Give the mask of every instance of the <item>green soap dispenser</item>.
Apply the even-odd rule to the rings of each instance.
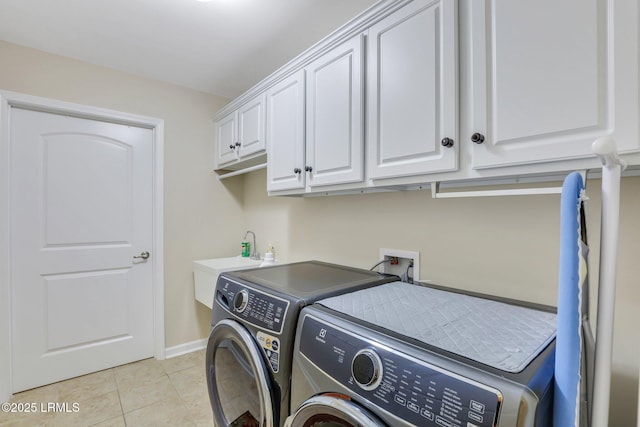
[[[242,245],[242,249],[241,254],[242,257],[250,257],[251,250],[250,245],[251,244],[247,241],[243,241],[241,245]]]

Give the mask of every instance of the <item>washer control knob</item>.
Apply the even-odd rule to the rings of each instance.
[[[248,292],[247,290],[241,290],[235,295],[234,300],[234,308],[236,312],[242,313],[245,309],[247,305],[249,297]]]
[[[353,358],[351,368],[353,378],[358,385],[365,390],[374,390],[380,383],[382,379],[382,363],[380,358],[372,349],[363,349],[356,353],[355,357]]]

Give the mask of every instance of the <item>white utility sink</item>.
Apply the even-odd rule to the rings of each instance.
[[[228,271],[239,270],[259,267],[263,260],[256,260],[245,257],[235,256],[237,257],[215,258],[213,259],[199,260],[193,262],[195,294],[196,300],[212,309],[215,288],[217,280],[219,274]]]

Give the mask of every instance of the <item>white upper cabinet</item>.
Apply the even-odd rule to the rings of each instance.
[[[616,139],[620,151],[638,149],[638,57],[637,2],[625,0],[540,0],[536,1],[474,0],[468,2],[471,31],[466,36],[470,38],[470,91],[468,99],[471,107],[470,128],[461,138],[472,147],[472,165],[474,169],[562,160],[593,156],[590,145],[598,136],[611,135]]]
[[[367,117],[367,174],[370,179],[389,178],[455,170],[458,165],[457,116],[458,112],[457,51],[457,0],[415,0],[369,28],[368,34]]]
[[[226,166],[255,154],[265,151],[265,95],[261,94],[220,119],[216,123],[217,159],[217,167]]]
[[[364,182],[363,75],[364,36],[359,34],[312,61],[301,70],[277,84],[267,91],[267,130],[268,152],[267,188],[269,192],[285,191],[289,194],[311,192],[317,187]]]
[[[558,174],[577,169],[601,167],[590,146],[601,136],[613,136],[623,159],[632,165],[640,165],[639,86],[639,3],[633,0],[382,0],[240,96],[217,115],[217,168],[255,170],[253,166],[267,153],[267,190],[272,194],[302,194],[370,189],[404,188],[431,183]]]
[[[236,154],[236,143],[238,143],[237,132],[237,111],[234,111],[216,122],[217,159],[217,166],[223,165],[234,161],[237,159]]]
[[[363,35],[358,35],[323,55],[305,67],[306,101],[306,152],[305,167],[307,188],[336,184],[359,182],[364,180],[363,78]]]
[[[304,70],[299,70],[267,90],[266,96],[267,102],[267,187],[268,192],[275,191],[301,189],[305,188],[304,141],[304,102],[305,98],[304,77]]]
[[[257,97],[251,101],[245,104],[238,109],[238,136],[240,144],[238,148],[238,156],[241,158],[265,150],[266,146],[265,141],[265,121],[266,117],[265,110],[265,94]]]

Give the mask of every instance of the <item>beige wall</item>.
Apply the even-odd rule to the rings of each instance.
[[[223,187],[212,172],[214,162],[212,117],[228,100],[207,94],[123,73],[0,41],[0,89],[164,119],[165,123],[165,300],[166,346],[170,347],[207,337],[211,311],[194,300],[191,264],[193,260],[228,255],[238,251],[238,243],[242,237],[242,203],[239,184],[229,183]]]
[[[557,294],[559,231],[559,195],[455,199],[431,199],[430,191],[417,191],[362,195],[301,198],[266,197],[265,171],[258,171],[244,177],[245,226],[256,231],[260,243],[272,242],[276,248],[278,258],[294,261],[308,259],[316,259],[367,268],[377,263],[379,247],[420,251],[421,279],[430,279],[439,284],[556,306]],[[640,271],[638,267],[638,245],[640,241],[640,177],[623,178],[614,346],[613,357],[612,413],[611,426],[635,426],[640,350],[638,327],[640,320]],[[600,206],[600,180],[589,180],[587,210],[591,254],[590,262],[594,300],[597,289]]]

